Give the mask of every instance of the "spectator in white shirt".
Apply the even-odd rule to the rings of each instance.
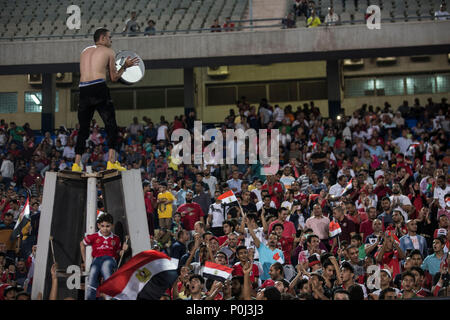
[[[413,142],[408,136],[408,130],[404,129],[403,131],[402,129],[402,136],[394,140],[393,139],[393,144],[394,144],[400,149],[400,153],[405,154],[406,154],[409,147]]]
[[[284,111],[279,105],[275,105],[275,109],[272,116],[274,121],[275,121],[275,126],[273,127],[277,128],[281,125],[284,118]]]
[[[435,12],[434,17],[435,15],[435,20],[448,20],[450,15],[448,11],[447,13],[446,6],[445,2],[444,4],[443,2],[440,6],[440,10]]]
[[[73,139],[69,139],[69,140],[67,144],[64,148],[62,157],[69,159],[68,160],[76,158],[75,157],[75,153],[74,144],[72,140]]]
[[[330,187],[329,194],[334,197],[333,198],[337,199],[341,197],[344,189],[345,189],[346,186],[348,181],[347,177],[345,175],[341,175],[338,179],[337,183]]]
[[[12,161],[11,162],[12,157],[13,156],[9,153],[5,159],[3,154],[2,156],[3,160],[0,168],[1,178],[0,183],[4,183],[6,187],[8,187],[10,182],[11,182],[14,174],[14,165]]]
[[[239,171],[235,170],[232,174],[232,179],[228,180],[227,183],[230,189],[235,193],[240,193],[241,191],[242,180],[240,179],[239,178]]]
[[[326,17],[325,18],[324,23],[327,25],[335,25],[339,23],[339,17],[334,11],[333,7],[328,7],[328,13]]]
[[[433,198],[437,200],[440,207],[442,209],[446,208],[444,196],[449,193],[450,193],[450,186],[446,185],[446,180],[444,175],[440,176],[439,176],[436,182],[436,186],[434,190]]]

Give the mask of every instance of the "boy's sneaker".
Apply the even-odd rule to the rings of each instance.
[[[74,172],[82,172],[82,167],[80,167],[77,163],[73,163],[71,171],[72,170]]]
[[[107,163],[107,170],[111,170],[126,171],[126,168],[122,167],[120,163],[117,161],[114,163],[113,163],[109,161]]]

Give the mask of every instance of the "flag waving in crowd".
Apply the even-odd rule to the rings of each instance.
[[[232,190],[228,191],[219,196],[217,199],[221,200],[223,204],[229,204],[233,202],[237,201],[237,199]]]
[[[25,204],[18,218],[13,231],[11,235],[10,241],[11,239],[12,241],[17,238],[20,234],[22,230],[30,219],[30,213],[29,198],[28,196]]]
[[[353,179],[350,179],[350,180],[347,185],[343,190],[341,195],[342,197],[347,195],[353,188],[352,181],[353,183]]]
[[[230,280],[231,278],[233,269],[229,267],[225,266],[215,263],[207,261],[206,260],[205,265],[203,271],[203,276],[214,280],[221,281]]]
[[[340,223],[334,222],[336,221],[331,221],[329,224],[329,237],[332,238],[336,237],[337,236],[342,233],[342,230],[339,224]]]
[[[100,286],[98,291],[118,300],[158,300],[166,290],[172,286],[178,275],[176,266],[166,254],[153,250],[148,250],[140,253],[134,256]]]

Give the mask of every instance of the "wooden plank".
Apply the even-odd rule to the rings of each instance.
[[[149,232],[142,185],[141,178],[141,172],[137,169],[121,171],[124,198],[126,217],[128,224],[130,238],[132,251],[133,256],[143,251],[149,250],[151,249],[150,244]]]
[[[36,255],[34,270],[32,292],[32,300],[37,300],[39,293],[44,294],[48,255],[50,231],[51,228],[54,203],[54,199],[57,177],[57,173],[53,172],[46,172],[41,213]]]

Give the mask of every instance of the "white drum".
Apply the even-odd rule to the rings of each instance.
[[[140,81],[144,77],[145,71],[145,66],[143,61],[135,52],[126,50],[118,52],[115,58],[116,60],[116,67],[118,71],[124,63],[129,56],[131,60],[132,59],[138,56],[139,60],[139,64],[135,66],[130,67],[125,70],[119,80],[122,84],[132,85]]]

